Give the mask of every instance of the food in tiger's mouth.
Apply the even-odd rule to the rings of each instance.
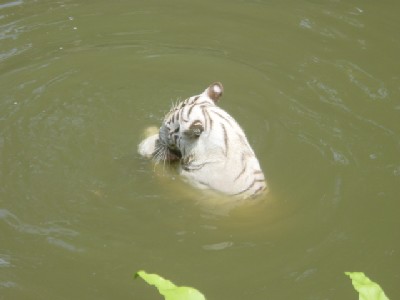
[[[250,198],[258,196],[267,190],[267,185],[258,160],[242,129],[232,116],[216,104],[222,96],[224,90],[221,83],[215,82],[205,89],[201,94],[190,97],[172,106],[171,110],[166,114],[159,130],[146,138],[140,143],[138,150],[141,155],[153,159],[156,163],[178,161],[179,173],[194,186],[201,189],[209,189],[238,198]]]

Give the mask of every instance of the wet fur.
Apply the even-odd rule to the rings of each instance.
[[[264,176],[258,161],[243,131],[236,121],[225,111],[216,105],[223,93],[222,83],[212,83],[203,93],[189,98],[173,106],[166,115],[159,131],[146,139],[139,146],[139,153],[147,157],[151,157],[158,163],[165,163],[178,160],[180,174],[196,187],[203,189],[211,189],[238,198],[246,198],[258,196],[265,191],[267,187]]]

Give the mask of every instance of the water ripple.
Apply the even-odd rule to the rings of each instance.
[[[382,100],[386,99],[389,95],[389,91],[385,86],[384,82],[375,78],[372,74],[370,74],[354,63],[347,61],[337,61],[336,66],[346,74],[349,81],[353,84],[358,88],[372,100]]]
[[[203,248],[205,250],[223,250],[229,248],[233,246],[233,242],[227,241],[228,242],[215,243],[217,244],[204,245]]]
[[[328,84],[324,83],[319,80],[315,78],[307,82],[307,85],[319,95],[319,99],[323,102],[339,107],[344,110],[348,112],[351,110],[345,105],[343,101],[339,96],[339,92],[335,89],[332,87],[328,86]]]
[[[63,240],[54,238],[52,237],[48,237],[47,240],[48,243],[56,246],[69,251],[72,252],[83,252],[84,250],[84,249],[77,247]]]
[[[2,9],[16,6],[20,5],[24,3],[22,0],[17,0],[9,2],[1,4],[0,5],[0,9]]]
[[[17,231],[24,233],[38,235],[44,235],[57,234],[65,236],[76,236],[80,234],[76,231],[56,226],[44,227],[24,223],[15,215],[6,209],[0,209],[0,220],[4,221],[8,225]]]
[[[5,267],[10,267],[11,265],[10,261],[9,263],[10,258],[8,256],[6,257],[2,255],[0,255],[0,268]]]
[[[27,44],[18,48],[13,48],[4,52],[0,53],[0,62],[5,60],[23,53],[31,49],[32,48],[32,44]],[[1,37],[0,39],[1,41]]]

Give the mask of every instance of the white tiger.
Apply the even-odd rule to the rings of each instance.
[[[217,82],[212,84],[200,95],[193,96],[173,106],[165,117],[159,132],[148,137],[140,143],[138,150],[141,155],[150,158],[154,158],[156,162],[179,161],[179,173],[193,185],[202,189],[210,189],[239,198],[246,198],[258,196],[267,189],[265,178],[258,161],[243,131],[236,121],[225,111],[216,105],[223,92],[223,87],[221,83]]]

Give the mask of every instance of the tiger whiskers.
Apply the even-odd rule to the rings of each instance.
[[[165,171],[165,167],[168,156],[168,151],[169,151],[167,146],[159,141],[158,140],[153,156],[155,162],[154,169],[155,170],[157,164],[160,164],[162,161],[163,167],[163,171]]]
[[[182,99],[178,98],[174,101],[171,101],[171,106],[169,111],[170,113],[176,111],[180,109],[182,105]]]
[[[153,156],[155,163],[158,164],[162,161],[164,161],[166,157],[165,151],[164,147],[157,146],[155,149]]]

